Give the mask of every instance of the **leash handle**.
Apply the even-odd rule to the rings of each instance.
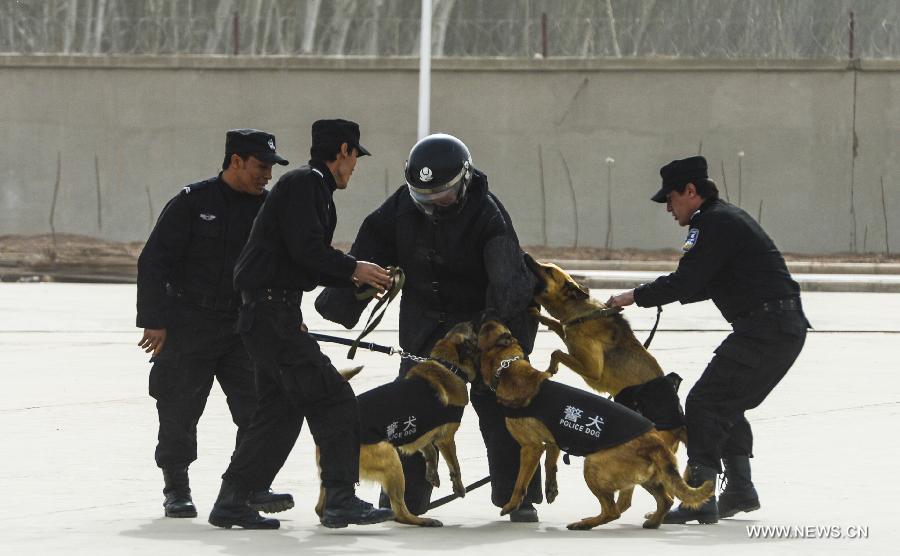
[[[658,325],[660,321],[660,318],[662,310],[662,306],[657,306],[657,311],[656,320],[654,325],[648,337],[643,344],[643,348],[647,349],[651,343],[654,336],[657,330]]]
[[[363,330],[352,345],[347,355],[347,359],[353,359],[362,339],[376,328],[382,319],[391,301],[395,298],[402,288],[405,282],[405,275],[403,271],[400,267],[389,267],[392,281],[392,284],[384,296],[382,296],[373,308],[368,318],[365,326]],[[357,295],[357,299],[364,299],[374,297],[376,289],[372,288],[371,289]]]
[[[454,493],[434,501],[429,504],[428,509],[429,510],[442,506],[460,497]],[[487,476],[465,487],[465,492],[467,493],[480,487],[490,482],[490,476]]]

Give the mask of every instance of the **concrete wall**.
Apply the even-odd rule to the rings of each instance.
[[[814,63],[556,60],[490,60],[436,60],[433,67],[432,129],[461,136],[511,212],[524,244],[574,245],[585,246],[654,249],[679,247],[684,234],[649,196],[658,188],[658,168],[670,160],[703,152],[723,194],[758,217],[783,251],[808,253],[875,252],[900,251],[900,62],[863,63],[857,72],[838,62]],[[350,241],[363,217],[402,182],[403,161],[416,138],[417,61],[404,59],[98,58],[0,56],[0,211],[0,234],[48,233],[54,186],[60,176],[54,220],[55,230],[119,240],[143,240],[162,206],[182,185],[215,174],[222,160],[225,129],[256,126],[276,133],[280,152],[294,164],[306,163],[311,122],[321,117],[346,117],[361,122],[364,144],[376,155],[361,160],[349,189],[336,195],[340,223],[336,240]]]

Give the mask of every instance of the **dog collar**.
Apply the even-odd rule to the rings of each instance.
[[[448,361],[444,359],[435,357],[431,357],[430,359],[440,364],[459,377],[466,383],[469,383],[469,378],[461,368]]]
[[[610,308],[597,309],[587,314],[568,321],[562,322],[562,326],[567,327],[576,325],[587,321],[606,317],[620,313],[621,309],[617,307],[608,307]]]
[[[493,376],[491,381],[490,388],[492,392],[496,392],[496,389],[503,371],[507,369],[514,362],[521,359],[521,356],[516,356],[511,358],[502,360],[499,366],[495,372]]]

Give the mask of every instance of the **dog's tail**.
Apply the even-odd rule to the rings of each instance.
[[[674,495],[680,499],[685,507],[692,509],[697,509],[713,495],[715,485],[713,481],[707,481],[702,485],[696,488],[689,486],[678,472],[677,461],[673,453],[660,441],[658,448],[651,450],[650,457],[657,469],[657,475],[660,481],[669,493]]]
[[[359,373],[363,369],[362,365],[348,369],[341,369],[339,372],[345,381],[348,381]]]

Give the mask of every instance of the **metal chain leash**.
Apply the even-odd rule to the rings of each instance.
[[[419,356],[406,352],[401,349],[396,352],[403,359],[407,359],[415,362],[420,363],[432,360],[431,358]]]

